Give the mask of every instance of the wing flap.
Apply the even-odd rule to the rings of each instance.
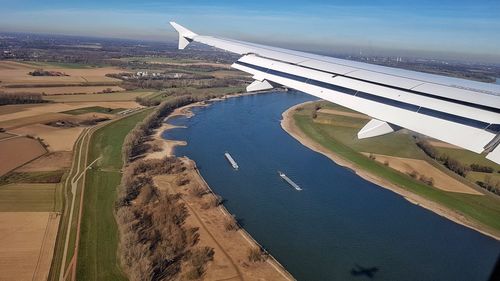
[[[333,90],[311,84],[309,79],[317,79],[347,88],[353,88],[358,90],[375,92],[382,97],[389,97],[396,100],[401,93],[396,90],[376,85],[375,86],[362,82],[343,77],[319,72],[310,69],[300,70],[300,66],[289,65],[285,63],[271,60],[253,55],[248,55],[240,58],[239,62],[260,66],[258,70],[235,63],[236,68],[253,74],[263,79],[308,93],[315,96],[365,114],[373,118],[387,122],[468,149],[477,153],[481,153],[488,142],[496,135],[484,130],[445,120],[402,108],[398,108],[372,100],[368,100],[362,97]],[[277,72],[268,70],[271,68],[280,71],[287,71],[294,74],[281,76]],[[478,114],[478,110],[472,112]],[[455,105],[462,108],[462,105]]]
[[[394,85],[398,85],[398,87],[405,89],[411,89],[417,86],[422,84],[423,82],[416,80],[382,73],[364,70],[359,70],[348,73],[346,76],[366,81],[370,81],[381,84]]]

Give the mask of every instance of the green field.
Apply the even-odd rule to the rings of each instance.
[[[99,113],[114,114],[124,110],[123,108],[114,108],[116,109],[102,107],[100,106],[92,106],[94,107],[89,107],[74,109],[75,110],[64,111],[60,113],[62,113],[74,115],[78,115],[88,113]]]
[[[153,101],[157,101],[161,102],[167,99],[175,94],[180,95],[189,94],[195,98],[204,99],[208,97],[219,97],[225,95],[244,92],[246,88],[242,87],[224,87],[204,88],[200,89],[191,87],[186,87],[180,88],[169,89],[165,91],[153,93],[145,97],[147,99]]]
[[[484,155],[478,154],[467,150],[451,148],[435,147],[441,154],[445,154],[453,158],[458,159],[464,164],[470,165],[471,164],[477,164],[489,166],[493,167],[496,171],[500,171],[500,166],[494,162],[488,159],[486,159]]]
[[[77,280],[126,280],[120,269],[117,258],[118,232],[114,216],[114,207],[117,189],[121,179],[120,171],[123,165],[121,151],[123,141],[128,132],[152,110],[150,109],[112,123],[96,131],[92,136],[90,143],[88,155],[88,164],[101,156],[102,157],[93,168],[87,172],[85,183],[85,192],[78,259]]]
[[[118,101],[134,101],[138,97],[147,97],[151,95],[155,95],[157,93],[154,91],[125,91],[123,92],[116,92],[104,94],[94,94],[72,95],[56,95],[44,96],[44,100],[47,100],[55,102],[102,102],[109,101],[107,102]]]
[[[92,66],[87,64],[73,63],[53,62],[46,62],[26,61],[18,61],[20,62],[42,68],[58,68],[79,69],[84,69],[95,68],[98,66]]]
[[[313,121],[311,113],[312,104],[302,110],[293,114],[296,125],[309,137],[343,158],[348,160],[364,170],[381,177],[405,189],[458,211],[470,218],[483,224],[494,233],[500,234],[500,198],[489,194],[484,196],[470,195],[442,191],[433,187],[428,186],[404,174],[385,166],[362,155],[359,151],[364,151],[399,156],[404,155],[425,157],[416,148],[414,143],[410,145],[409,140],[400,134],[391,134],[366,140],[374,143],[373,147],[369,147],[368,143],[355,140],[357,129],[321,124]],[[350,131],[350,135],[345,132]],[[319,114],[317,118],[321,118]]]
[[[419,159],[424,159],[425,155],[416,145],[411,135],[404,133],[400,133],[388,134],[374,138],[362,139],[357,139],[357,132],[370,120],[347,116],[335,115],[324,113],[318,113],[317,117],[315,120],[315,125],[319,126],[324,134],[330,138],[333,138],[343,144],[348,146],[356,151],[381,154],[399,157]],[[320,103],[322,109],[333,109],[353,113],[354,112],[346,108],[325,102]],[[313,107],[312,103],[303,107],[304,111],[298,114],[306,116],[311,116],[310,112]]]
[[[164,94],[169,95],[173,93],[185,93],[190,94],[195,98],[204,98],[212,96],[220,96],[229,94],[240,93],[245,92],[245,87],[241,86],[243,87],[225,87],[203,88],[199,89],[197,88],[189,87],[185,87],[181,89],[177,89],[167,90]]]
[[[496,172],[491,173],[473,172],[472,171],[468,173],[466,178],[472,181],[473,182],[480,181],[484,181],[485,179],[485,177],[490,177],[491,180],[496,181],[500,181],[500,173]]]
[[[454,148],[434,147],[441,155],[446,155],[452,158],[457,160],[463,164],[467,165],[476,164],[492,167],[494,169],[493,173],[469,172],[466,177],[466,179],[475,184],[478,181],[484,182],[488,178],[496,182],[500,182],[500,166],[494,162],[488,159],[486,159],[484,155],[478,154],[467,150]]]
[[[121,58],[118,60],[122,61],[129,62],[138,61],[136,62],[156,63],[176,63],[185,64],[203,62],[207,62],[205,61],[196,60],[190,59],[181,59],[165,57],[124,57],[126,58]]]
[[[60,182],[61,178],[65,172],[64,170],[58,170],[56,171],[32,172],[11,172],[7,174],[0,177],[0,186],[2,185],[16,183],[56,183]]]
[[[11,184],[0,186],[0,212],[50,212],[54,211],[55,204],[55,196],[56,184],[32,184],[19,183],[15,184]]]

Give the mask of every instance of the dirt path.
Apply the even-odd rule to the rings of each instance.
[[[183,199],[181,200],[186,204],[191,212],[196,218],[199,224],[206,232],[217,246],[220,251],[231,264],[233,268],[236,272],[237,276],[229,278],[230,279],[238,278],[240,280],[244,280],[241,272],[239,268],[232,258],[230,256],[224,249],[207,227],[206,225],[200,217],[198,213],[189,202]],[[226,279],[221,279],[224,280],[228,280]]]
[[[69,176],[66,179],[65,184],[65,188],[71,187],[71,194],[72,192],[71,201],[71,205],[69,215],[69,219],[67,224],[67,228],[63,252],[63,256],[61,262],[59,274],[59,279],[60,281],[64,280],[67,255],[71,233],[71,228],[76,198],[76,187],[74,183],[75,177],[77,177],[79,173],[83,147],[83,143],[90,130],[86,129],[79,138],[76,143],[77,147],[76,147],[75,151],[78,151],[78,156],[75,155],[75,160],[78,159],[77,161],[73,161],[73,164],[70,170]],[[76,164],[77,168],[75,175],[73,173]],[[69,265],[67,269],[71,268]]]

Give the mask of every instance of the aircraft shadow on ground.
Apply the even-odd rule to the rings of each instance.
[[[369,279],[373,279],[374,278],[376,273],[379,271],[379,267],[364,267],[360,265],[356,264],[355,263],[355,267],[352,268],[350,272],[351,275],[353,276],[360,277],[365,276],[369,278]]]

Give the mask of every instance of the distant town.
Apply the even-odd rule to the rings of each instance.
[[[177,59],[193,60],[200,59],[211,61],[217,63],[231,63],[238,57],[226,52],[216,52],[211,48],[200,45],[194,45],[184,52],[177,52],[177,43],[171,42],[137,41],[138,40],[93,38],[73,36],[14,33],[2,33],[0,37],[0,53],[3,59],[11,59],[31,61],[58,61],[62,63],[83,63],[98,66],[102,65],[125,66],[132,67],[138,70],[134,77],[163,78],[164,74],[144,71],[140,68],[147,63],[140,59],[134,60],[134,57],[146,56],[151,57],[171,57]],[[495,78],[500,76],[500,64],[475,63],[453,60],[437,60],[432,58],[418,57],[386,56],[376,55],[370,56],[361,54],[357,55],[337,53],[328,53],[327,55],[341,58],[406,69],[491,83],[495,82]],[[127,57],[131,59],[125,61],[116,59]],[[172,78],[180,78],[174,74]]]

